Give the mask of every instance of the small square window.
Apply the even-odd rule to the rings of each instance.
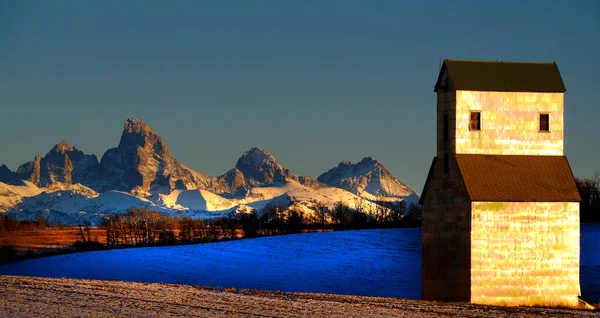
[[[479,112],[471,112],[470,115],[469,130],[473,131],[477,131],[481,130],[481,113]]]
[[[540,114],[539,121],[539,131],[542,132],[549,132],[549,114]]]

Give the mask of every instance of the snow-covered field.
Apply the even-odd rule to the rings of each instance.
[[[600,224],[582,224],[581,231],[581,244],[580,277],[580,283],[582,294],[585,299],[597,304],[600,303]]]
[[[287,235],[200,245],[127,249],[73,254],[36,259],[0,266],[0,274],[151,282],[274,290],[293,292],[309,292],[354,295],[377,296],[420,299],[420,279],[420,229],[385,229]],[[596,303],[600,302],[600,225],[583,224],[582,231],[581,287],[584,298]]]
[[[389,229],[314,233],[268,237],[208,244],[179,246],[125,249],[62,255],[19,262],[0,267],[0,274],[151,282],[289,291],[385,296],[418,299],[420,295],[420,229]]]

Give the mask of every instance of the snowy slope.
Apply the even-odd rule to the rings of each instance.
[[[22,202],[22,199],[26,197],[32,197],[37,195],[43,192],[43,190],[32,183],[25,180],[23,186],[10,185],[5,183],[0,182],[0,212],[4,212],[10,209],[16,205]]]
[[[287,206],[292,205],[308,213],[312,213],[312,209],[317,202],[330,207],[339,202],[346,204],[351,207],[361,207],[365,212],[375,211],[376,204],[340,188],[326,187],[317,189],[305,186],[293,180],[279,186],[254,187],[249,189],[243,198],[229,199],[206,190],[175,190],[168,194],[159,194],[146,197],[141,197],[131,193],[119,191],[110,191],[99,194],[90,189],[83,187],[76,187],[72,189],[56,186],[53,192],[45,192],[30,183],[28,187],[21,187],[2,185],[7,189],[18,189],[20,194],[14,194],[5,197],[6,207],[12,207],[5,210],[9,216],[19,219],[36,219],[38,214],[42,213],[47,220],[53,222],[72,223],[76,224],[86,220],[97,225],[104,216],[114,213],[121,213],[132,207],[143,207],[159,211],[169,215],[186,215],[196,218],[202,218],[220,216],[243,207],[253,208],[259,211],[270,203],[281,203]],[[14,193],[6,191],[7,194]]]
[[[22,197],[21,201],[7,211],[6,214],[14,219],[25,220],[37,219],[37,216],[41,213],[48,222],[55,223],[78,224],[84,221],[89,221],[97,225],[103,217],[110,214],[123,212],[132,207],[145,207],[168,214],[172,214],[171,210],[162,208],[147,199],[139,197],[129,193],[117,191],[111,191],[100,194],[92,194],[69,190],[59,190],[52,192],[41,192],[36,195],[29,197]]]
[[[418,201],[418,197],[415,192],[390,173],[382,164],[370,157],[366,157],[357,163],[343,161],[338,166],[333,168],[319,176],[317,180],[329,186],[341,188],[372,201],[378,200],[387,201],[407,200],[410,202]]]
[[[293,180],[291,180],[282,186],[276,187],[255,187],[250,190],[247,197],[238,201],[241,204],[247,205],[257,209],[260,209],[270,202],[281,202],[285,204],[295,204],[301,207],[307,207],[306,212],[312,211],[311,208],[318,202],[330,207],[339,202],[341,202],[351,207],[355,208],[360,205],[368,212],[377,209],[375,204],[343,189],[328,187],[316,189],[305,186]]]
[[[156,205],[169,209],[178,210],[218,211],[222,211],[229,210],[237,204],[230,200],[206,190],[175,190],[168,194],[159,194],[159,198]]]
[[[97,224],[106,215],[123,212],[132,207],[143,207],[162,212],[168,215],[187,215],[194,218],[203,218],[220,216],[243,207],[253,208],[259,211],[270,203],[289,205],[311,214],[316,203],[320,203],[332,208],[336,203],[341,202],[353,208],[361,208],[367,212],[375,211],[378,206],[367,198],[362,197],[340,188],[328,187],[312,188],[301,184],[293,179],[281,185],[249,188],[243,197],[235,198],[227,198],[206,190],[175,190],[167,194],[153,194],[145,197],[122,191],[110,191],[99,194],[88,188],[80,185],[71,186],[56,184],[50,188],[39,188],[27,181],[27,186],[12,186],[0,183],[0,203],[7,215],[19,219],[36,219],[41,212],[48,221],[77,224],[84,220]]]

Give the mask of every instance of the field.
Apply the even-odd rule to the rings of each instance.
[[[303,292],[420,299],[420,284],[421,258],[420,229],[407,229],[364,230],[317,233],[277,236],[195,245],[125,249],[69,254],[30,260],[0,266],[0,274],[32,276],[115,280],[209,286],[246,289],[275,290],[290,292]],[[581,288],[584,298],[593,303],[600,303],[600,224],[584,224],[582,229]]]
[[[122,317],[126,316],[145,317],[314,317],[516,317],[597,317],[598,312],[578,310],[519,307],[499,307],[475,305],[466,303],[446,303],[386,298],[298,293],[267,292],[254,290],[220,289],[193,286],[105,281],[4,276],[0,276],[0,312],[9,317]]]
[[[79,229],[68,228],[66,229],[36,229],[28,230],[6,231],[0,231],[0,245],[10,245],[16,248],[20,254],[30,252],[35,253],[48,250],[63,249],[72,246],[75,241],[80,240]],[[91,239],[97,239],[99,242],[106,243],[105,231],[98,229],[91,229]]]
[[[308,292],[395,297],[416,299],[420,298],[420,229],[401,229],[346,231],[275,236],[205,244],[108,250],[95,252],[68,254],[29,260],[0,266],[0,274],[33,276],[115,280],[243,288],[297,292]]]

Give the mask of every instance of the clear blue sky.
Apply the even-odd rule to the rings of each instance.
[[[600,170],[600,3],[596,1],[320,1],[0,1],[0,161],[14,170],[21,164],[47,152],[54,145],[64,139],[85,152],[101,157],[105,150],[118,144],[123,125],[128,116],[144,120],[161,135],[179,161],[207,175],[219,175],[233,167],[240,154],[256,145],[267,149],[294,173],[315,177],[343,160],[356,161],[372,155],[417,192],[421,191],[435,148],[435,95],[432,90],[437,76],[440,54],[443,58],[518,61],[557,61],[567,87],[565,149],[575,175],[585,178]]]

